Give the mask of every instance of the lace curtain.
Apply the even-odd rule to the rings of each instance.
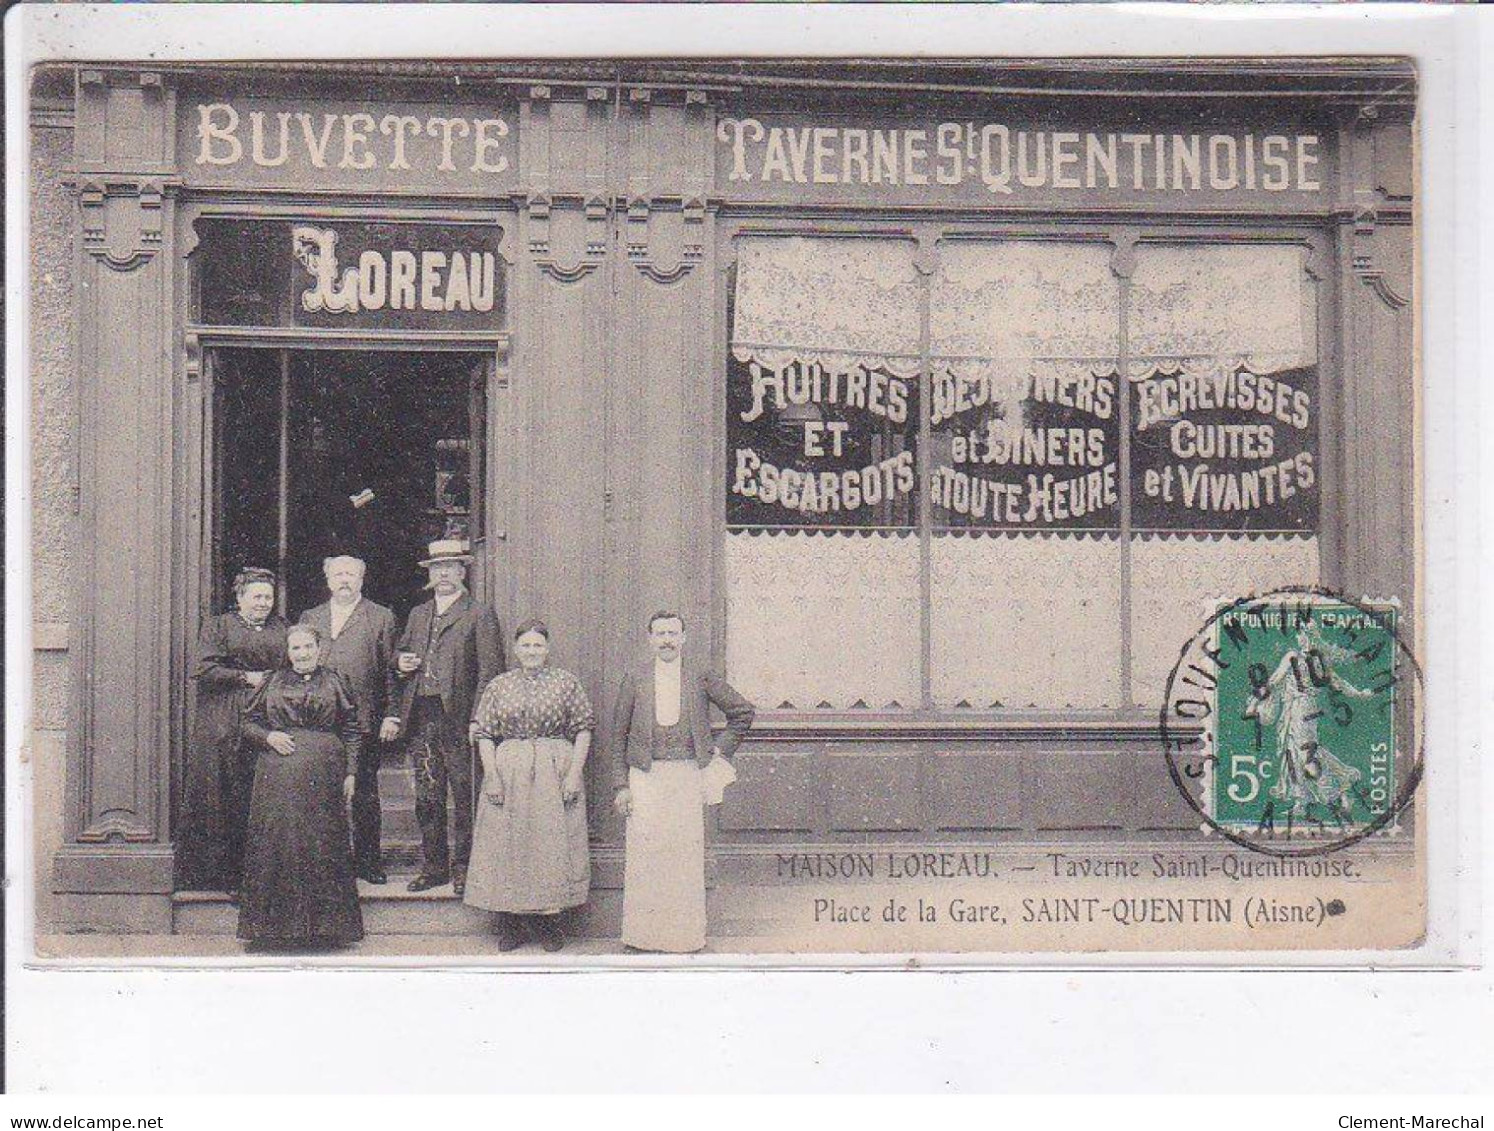
[[[1159,536],[1133,539],[1131,549],[1133,692],[1136,702],[1149,707],[1161,706],[1167,677],[1185,644],[1221,603],[1288,585],[1311,585],[1319,582],[1319,549],[1317,537],[1233,537],[1218,540]]]
[[[1118,294],[1109,245],[1048,241],[952,243],[941,247],[932,284],[930,322],[932,354],[957,372],[998,381],[1016,400],[1033,370],[1111,372],[1118,349]],[[733,347],[736,358],[779,370],[792,361],[817,362],[839,372],[865,363],[911,378],[918,372],[919,286],[910,245],[904,241],[815,237],[744,237],[739,250]],[[1143,378],[1163,368],[1210,374],[1244,367],[1261,374],[1312,365],[1317,355],[1316,297],[1305,273],[1307,249],[1296,244],[1139,246],[1132,280],[1128,330],[1132,378]]]
[[[1134,380],[1178,370],[1200,375],[1228,374],[1242,368],[1261,374],[1313,365],[1317,357],[1316,294],[1305,272],[1307,249],[1296,245],[1243,244],[1195,246],[1141,246],[1137,250],[1128,321],[1130,374]]]
[[[1112,373],[1118,352],[1118,287],[1110,266],[1110,245],[1049,242],[1004,241],[942,245],[931,293],[931,350],[936,358],[956,364],[962,372],[1026,372],[1051,366]]]
[[[754,361],[775,372],[792,363],[819,364],[832,372],[848,372],[860,366],[884,369],[901,377],[917,378],[920,362],[920,283],[913,265],[913,245],[905,241],[811,237],[743,237],[739,247],[732,349],[738,361]]]
[[[1120,704],[1120,544],[1118,539],[937,536],[932,541],[932,679],[935,704],[950,708],[1102,708]]]
[[[1061,380],[1115,371],[1118,351],[1119,306],[1117,282],[1110,268],[1110,245],[1069,242],[1000,241],[941,245],[931,293],[930,328],[933,363],[966,382],[977,382],[990,390],[989,401],[1007,406],[1001,417],[1013,427],[1021,426],[1019,407],[1034,379],[1055,376]]]
[[[914,709],[920,704],[920,616],[918,606],[919,543],[915,534],[846,534],[780,531],[727,534],[724,558],[727,599],[727,667],[731,683],[761,708]]]

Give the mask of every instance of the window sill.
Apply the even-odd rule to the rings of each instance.
[[[773,741],[892,739],[910,741],[927,740],[998,739],[1012,741],[1047,742],[1066,739],[1099,741],[1150,742],[1160,745],[1160,723],[1157,711],[1136,709],[1128,711],[1063,711],[823,712],[760,711],[750,734],[750,742]]]

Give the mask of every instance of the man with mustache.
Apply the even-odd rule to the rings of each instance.
[[[383,713],[388,671],[393,661],[396,626],[392,610],[361,596],[367,564],[357,557],[342,555],[327,558],[322,562],[331,600],[302,613],[299,623],[315,627],[321,635],[321,664],[345,677],[356,698],[358,726],[364,737],[357,765],[351,809],[351,821],[355,870],[360,878],[375,885],[388,882],[381,860],[381,810],[378,786],[380,750],[373,737]]]
[[[417,818],[422,836],[422,870],[407,888],[418,893],[451,882],[455,896],[463,896],[473,834],[475,707],[481,692],[505,668],[499,621],[491,608],[473,598],[464,584],[471,554],[465,540],[439,540],[430,544],[428,558],[419,563],[428,571],[433,598],[413,609],[397,643],[388,679],[387,710],[380,733],[386,743],[405,736],[414,774]],[[453,806],[454,845],[448,845],[447,819],[448,788]]]
[[[721,802],[721,789],[736,777],[727,762],[754,722],[755,708],[720,675],[682,659],[686,625],[680,612],[657,611],[648,622],[651,661],[623,677],[614,708],[612,752],[616,810],[626,819],[622,942],[633,949],[677,953],[700,951],[707,943],[704,806]],[[713,733],[712,707],[724,714],[725,729]]]

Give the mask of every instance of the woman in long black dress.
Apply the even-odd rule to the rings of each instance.
[[[351,798],[362,736],[355,700],[343,677],[319,664],[320,632],[302,624],[289,630],[286,642],[292,667],[273,673],[250,702],[243,730],[249,745],[258,752],[247,838],[238,937],[258,944],[337,946],[363,938],[346,806]]]
[[[244,751],[241,732],[244,708],[255,690],[286,661],[285,638],[286,622],[273,612],[276,595],[276,575],[265,569],[245,568],[234,579],[236,610],[207,618],[202,627],[192,676],[198,688],[192,742],[186,758],[181,833],[178,839],[178,888],[190,890],[210,889],[237,892],[240,884],[255,754]]]

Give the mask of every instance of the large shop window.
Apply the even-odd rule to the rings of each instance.
[[[1316,299],[1299,244],[1138,245],[1129,288],[1112,271],[1112,244],[1066,240],[942,240],[930,275],[917,272],[911,242],[857,237],[742,237],[730,305],[726,493],[727,660],[732,679],[760,703],[791,711],[998,711],[1010,709],[1111,712],[1158,702],[1171,661],[1215,599],[1318,578]]]

